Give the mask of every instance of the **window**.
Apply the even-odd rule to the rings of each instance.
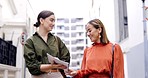
[[[69,30],[69,26],[65,26],[65,30]]]
[[[64,34],[65,38],[69,37],[69,33],[66,33]]]
[[[79,22],[79,23],[83,21],[83,18],[72,18],[71,21],[71,23],[75,23]]]
[[[76,44],[76,40],[71,40],[71,44],[74,45]]]
[[[57,30],[64,30],[64,25],[57,25]]]
[[[83,51],[84,47],[82,46],[80,47],[76,47],[77,50],[79,50]]]
[[[71,26],[71,30],[76,30],[76,26]]]
[[[73,47],[71,48],[72,52],[76,52],[77,51],[76,47]]]
[[[119,6],[118,4],[119,10],[118,8],[119,14],[119,42],[120,42],[128,37],[128,22],[127,9],[126,0],[119,0],[118,2]]]
[[[76,34],[78,33],[74,32],[72,34],[71,32],[71,37],[76,37]]]
[[[76,25],[76,29],[79,30],[83,30],[83,25]]]
[[[77,59],[77,54],[72,54],[72,59]]]
[[[69,19],[67,18],[58,18],[57,21],[57,23],[69,23]]]
[[[58,32],[57,35],[61,37],[64,37],[64,33],[62,33]]]
[[[72,67],[76,67],[77,66],[77,62],[72,62],[71,65]]]
[[[65,44],[68,45],[69,45],[69,41],[66,41],[65,39]]]

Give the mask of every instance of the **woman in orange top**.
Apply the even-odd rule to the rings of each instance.
[[[108,39],[106,33],[105,28],[102,22],[98,19],[94,19],[90,21],[89,21],[87,25],[86,24],[87,35],[90,39],[92,43],[93,42],[92,46],[85,49],[82,63],[81,70],[80,70],[75,71],[71,70],[67,73],[75,78],[109,78],[111,77],[112,63],[112,49],[113,45]],[[114,54],[113,71],[113,77],[116,78],[124,78],[124,67],[123,54],[121,49],[119,45],[117,44],[115,44],[114,47]]]

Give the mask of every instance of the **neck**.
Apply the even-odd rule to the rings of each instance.
[[[101,42],[99,38],[96,42],[96,43],[100,43]]]
[[[49,32],[48,32],[43,29],[39,28],[39,30],[37,31],[39,35],[43,37],[47,36]]]

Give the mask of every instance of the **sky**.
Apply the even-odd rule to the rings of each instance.
[[[91,7],[90,3],[91,5],[91,0],[28,0],[30,3],[32,7],[35,14],[37,15],[40,11],[45,10],[50,10],[54,12],[56,16],[57,15],[58,17],[63,16],[77,16],[82,15],[89,11],[90,6]]]
[[[106,26],[106,30],[108,34],[111,33],[113,34],[108,36],[110,39],[110,41],[114,41],[114,37],[115,38],[113,35],[115,33],[111,31],[114,31],[114,20],[112,20],[114,17],[114,11],[113,13],[114,7],[112,6],[114,6],[112,2],[114,1],[110,0],[81,0],[28,0],[30,3],[36,16],[38,15],[40,11],[45,10],[50,10],[54,12],[55,13],[55,17],[61,18],[65,17],[63,18],[83,17],[81,18],[86,17],[84,21],[86,21],[83,23],[87,23],[90,19],[97,18],[101,19],[105,26]],[[92,8],[92,1],[94,1],[94,4],[96,8]],[[113,26],[112,29],[107,27],[111,27],[109,26]],[[100,9],[100,11],[98,7],[102,8]],[[109,11],[109,15],[108,13]],[[109,6],[106,6],[107,5]]]

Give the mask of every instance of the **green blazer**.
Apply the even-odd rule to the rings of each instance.
[[[56,38],[53,34],[49,33],[48,36],[47,43],[39,36],[37,32],[35,34],[26,40],[25,44],[24,45],[24,55],[26,66],[29,70],[29,72],[33,75],[39,75],[45,73],[45,72],[40,71],[40,65],[43,64],[49,64],[48,59],[46,53],[48,53],[52,55],[53,56],[57,57],[61,60],[68,62],[70,62],[70,55],[69,51],[65,45],[60,38],[56,36]]]

